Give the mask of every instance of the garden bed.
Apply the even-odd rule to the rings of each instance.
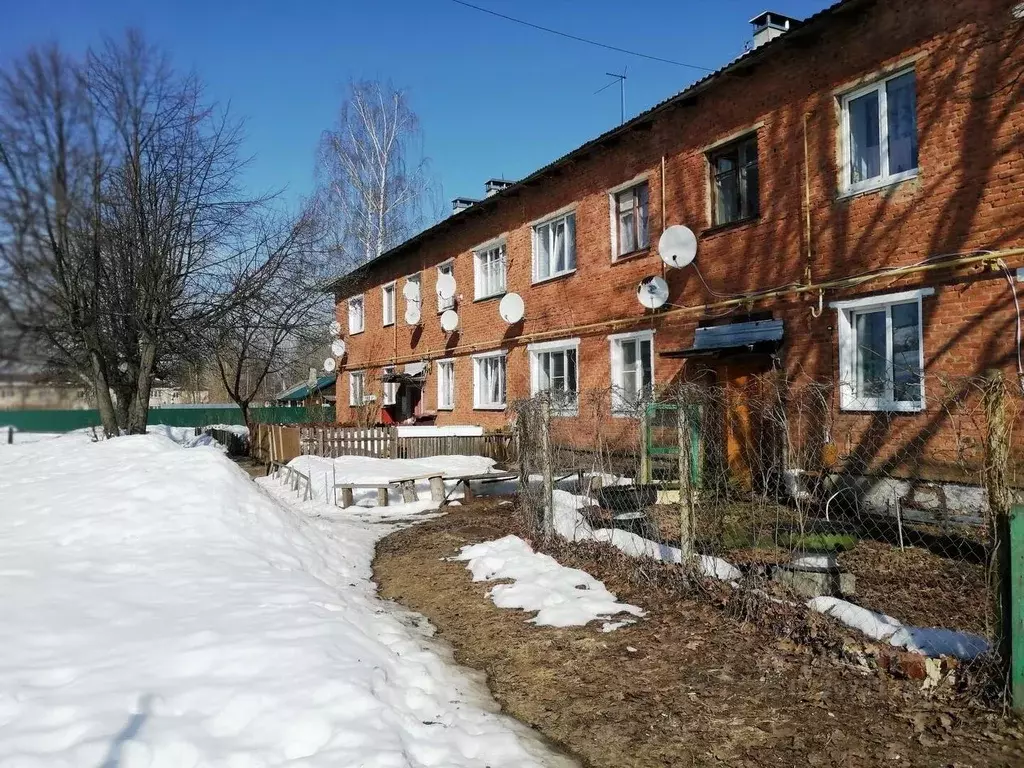
[[[891,679],[829,658],[753,624],[730,618],[707,601],[694,601],[672,586],[671,578],[636,580],[636,572],[619,553],[599,544],[557,545],[548,553],[599,578],[620,600],[642,607],[648,614],[638,623],[604,634],[599,626],[556,628],[527,624],[528,613],[498,607],[486,596],[493,583],[473,583],[464,563],[447,560],[465,545],[521,533],[509,509],[483,499],[383,539],[378,545],[373,574],[382,594],[426,615],[455,650],[458,661],[487,673],[490,688],[504,709],[593,766],[729,765],[734,766],[795,765],[847,766],[908,765],[1009,765],[1024,762],[1021,735],[1011,723],[983,710],[926,700],[911,681]]]

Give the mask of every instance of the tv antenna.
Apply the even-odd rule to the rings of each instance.
[[[627,75],[627,69],[626,66],[621,74],[615,73],[606,73],[607,76],[614,78],[612,81],[595,91],[595,95],[618,83],[620,90],[620,124],[625,123],[625,83]]]

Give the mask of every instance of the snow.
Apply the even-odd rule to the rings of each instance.
[[[18,431],[15,427],[11,433],[11,427],[0,426],[0,446],[28,444],[60,437],[61,433],[41,432],[28,432]],[[13,437],[13,442],[8,443],[9,436]]]
[[[183,448],[161,435],[150,434],[97,442],[78,434],[0,451],[0,766],[159,768],[293,766],[522,766],[555,764],[526,730],[496,712],[477,684],[452,665],[412,619],[376,598],[370,567],[374,542],[395,527],[387,521],[423,508],[422,501],[331,519],[323,502],[303,502],[272,477],[257,486],[215,448]]]
[[[396,427],[398,437],[456,436],[480,436],[484,434],[483,426],[470,425],[427,426],[400,425]]]
[[[453,560],[466,561],[475,581],[512,580],[492,588],[489,595],[496,606],[538,613],[530,621],[538,625],[560,627],[583,626],[593,620],[605,620],[622,613],[643,617],[643,611],[635,606],[617,602],[615,596],[607,590],[603,583],[584,571],[564,566],[548,555],[534,552],[528,543],[517,536],[510,535],[500,539],[463,547]]]
[[[989,648],[986,639],[973,634],[942,628],[932,628],[909,626],[890,616],[874,612],[841,599],[827,596],[813,598],[806,603],[810,609],[829,615],[847,626],[858,630],[874,640],[886,641],[894,647],[900,647],[931,657],[946,655],[966,659],[972,659],[987,652]]]
[[[185,448],[204,447],[213,447],[225,452],[227,450],[209,434],[196,434],[196,428],[156,424],[148,425],[146,430],[147,434],[154,434],[161,435]]]
[[[229,424],[213,424],[211,425],[207,425],[204,429],[223,431],[234,435],[241,438],[249,438],[249,428],[243,425]]]
[[[652,541],[630,532],[619,529],[601,529],[594,532],[594,540],[608,542],[631,557],[648,557],[662,562],[678,564],[682,562],[682,554],[679,548]],[[694,559],[701,573],[706,576],[724,581],[736,581],[743,575],[738,569],[723,559],[707,555],[698,555]]]

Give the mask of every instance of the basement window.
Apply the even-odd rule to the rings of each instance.
[[[712,201],[712,226],[721,226],[757,217],[759,213],[759,178],[757,140],[755,133],[711,152],[708,156],[711,173]]]
[[[898,74],[847,94],[841,97],[842,117],[842,137],[846,156],[843,165],[843,188],[846,193],[854,193],[898,182],[917,175],[918,165],[918,142],[916,112],[916,82],[914,70],[909,70]]]
[[[841,406],[845,410],[913,412],[923,410],[925,397],[923,374],[924,367],[921,298],[934,292],[929,288],[882,296],[836,302],[830,305],[838,310]]]

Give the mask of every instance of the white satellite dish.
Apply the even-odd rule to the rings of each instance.
[[[669,294],[669,288],[667,282],[662,278],[658,276],[649,276],[642,279],[637,289],[637,297],[640,303],[645,307],[651,309],[656,309],[661,307],[667,302]]]
[[[514,324],[523,319],[525,310],[524,302],[521,296],[516,293],[507,293],[501,300],[498,308],[499,314],[504,321],[509,324]]]
[[[418,281],[407,281],[403,288],[403,296],[410,301],[418,301],[420,297],[420,286]]]
[[[335,339],[331,345],[331,349],[332,355],[336,358],[344,357],[346,350],[346,343],[341,339]]]
[[[697,240],[693,231],[688,227],[681,225],[674,225],[667,228],[662,234],[659,240],[659,253],[662,260],[669,266],[679,268],[687,266],[694,260],[697,250]]]
[[[404,315],[406,324],[414,326],[419,325],[421,318],[421,310],[418,303],[410,303],[407,307]]]
[[[337,320],[335,320],[330,323],[329,328],[331,335],[335,336],[339,336],[341,333],[341,323]]]
[[[438,297],[445,301],[455,298],[456,286],[456,282],[453,276],[449,274],[440,274],[437,279],[436,289]]]
[[[323,363],[323,368],[328,374],[336,370],[337,364],[334,358],[326,358]]]
[[[458,313],[453,310],[446,310],[441,316],[440,323],[443,330],[448,333],[453,332],[458,327],[459,321]]]

